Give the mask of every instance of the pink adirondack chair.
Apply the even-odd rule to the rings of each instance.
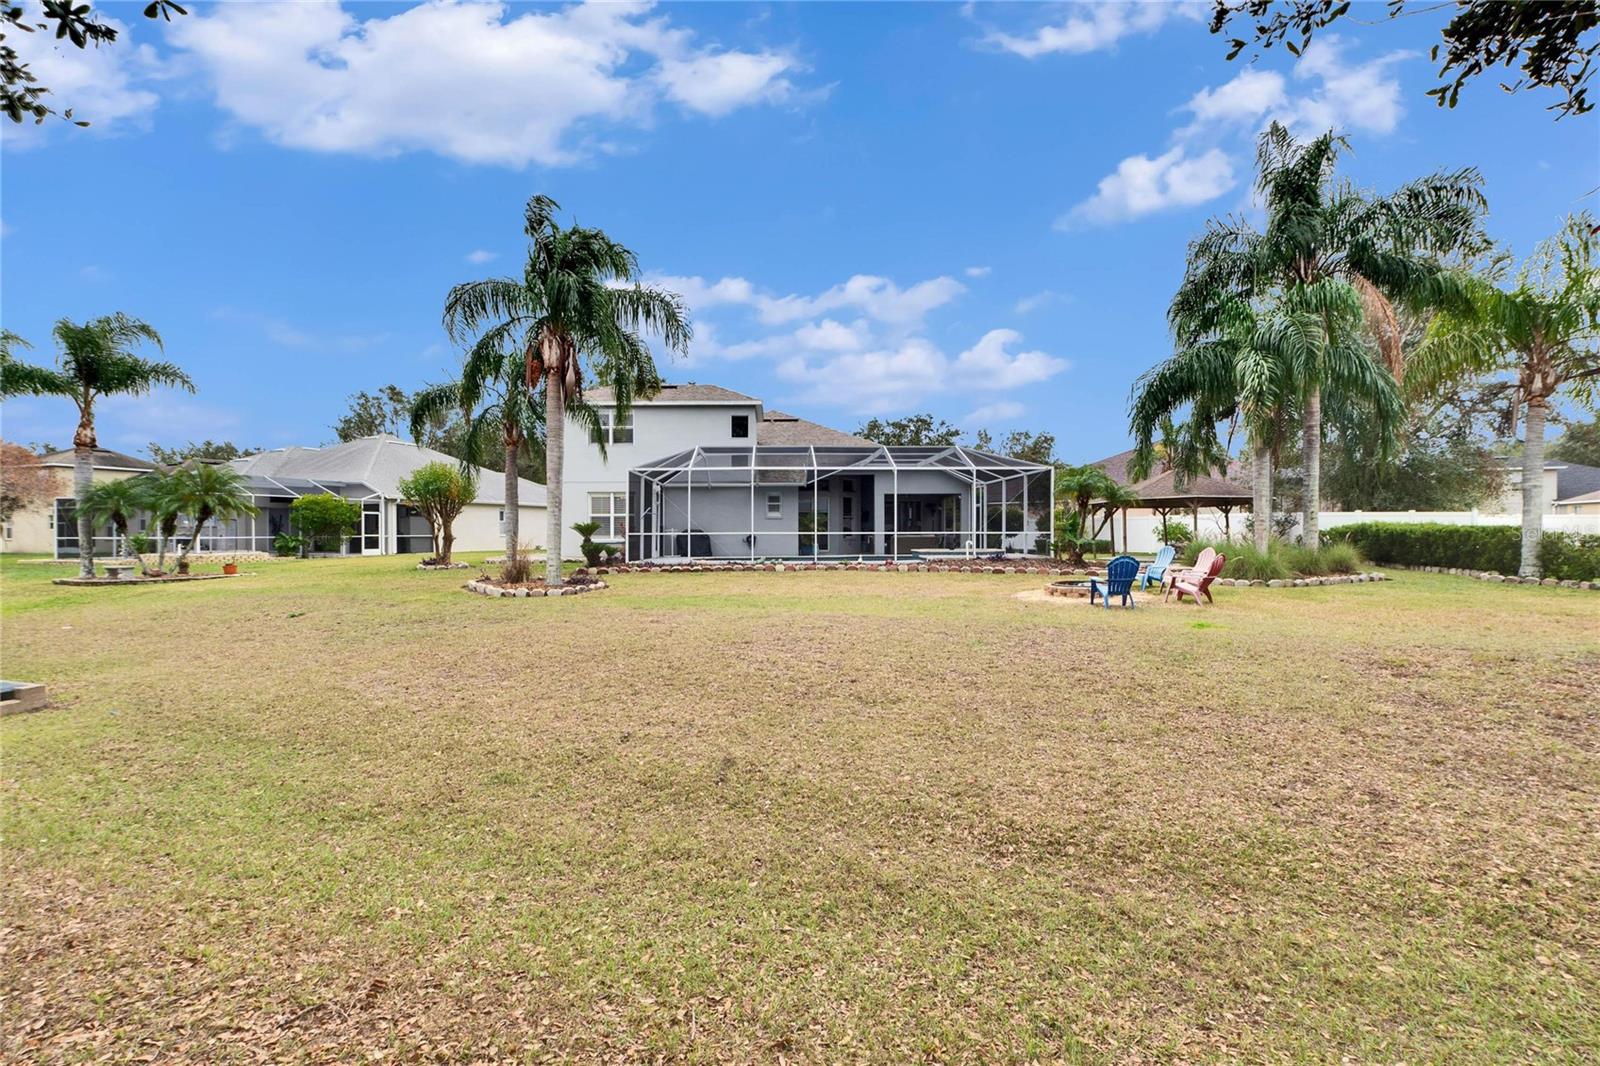
[[[1193,567],[1170,569],[1164,584],[1163,600],[1168,598],[1180,580],[1198,581],[1210,567],[1217,553],[1214,549],[1208,546],[1201,550]]]
[[[1174,584],[1180,604],[1186,591],[1198,603],[1202,594],[1208,603],[1215,603],[1208,589],[1224,567],[1227,558],[1225,554],[1217,553],[1208,568],[1202,575],[1198,570],[1191,570],[1180,576]]]

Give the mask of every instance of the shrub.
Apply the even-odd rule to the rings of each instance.
[[[143,555],[149,553],[152,549],[153,543],[151,537],[145,533],[134,533],[128,536],[129,547],[134,555]]]
[[[600,527],[599,523],[592,521],[585,521],[572,524],[571,528],[581,536],[580,550],[584,557],[587,566],[591,568],[599,565],[604,551],[603,546],[591,540],[594,534]]]
[[[1328,539],[1353,545],[1365,557],[1381,563],[1417,566],[1433,566],[1493,571],[1508,574],[1517,573],[1520,557],[1520,528],[1513,526],[1467,526],[1432,523],[1368,522],[1336,527],[1325,532]]]
[[[1545,532],[1541,538],[1538,558],[1543,576],[1564,580],[1590,581],[1600,579],[1600,535],[1557,532]]]
[[[1155,537],[1163,543],[1180,548],[1188,544],[1194,537],[1194,532],[1191,526],[1176,521],[1168,520],[1161,523],[1154,531]]]
[[[294,557],[300,555],[305,546],[305,539],[292,533],[280,532],[274,537],[273,546],[275,554],[281,557]]]
[[[1364,561],[1361,554],[1353,544],[1342,542],[1332,542],[1323,545],[1320,552],[1323,573],[1341,574],[1359,573]]]
[[[1202,549],[1209,547],[1229,557],[1220,576],[1249,580],[1271,580],[1302,576],[1351,573],[1359,571],[1363,562],[1361,554],[1351,544],[1339,543],[1324,544],[1318,552],[1301,545],[1275,538],[1269,541],[1265,554],[1256,549],[1252,540],[1198,540],[1190,543],[1179,554],[1178,559],[1184,565],[1193,565]]]
[[[314,550],[332,551],[338,549],[338,541],[353,534],[359,527],[361,519],[361,507],[357,502],[329,493],[300,496],[290,506],[291,522],[306,537]]]
[[[501,567],[500,576],[501,582],[507,584],[520,584],[529,581],[533,570],[526,546],[518,544],[506,557]]]
[[[1226,553],[1228,558],[1220,576],[1231,578],[1250,580],[1268,580],[1283,579],[1292,576],[1293,570],[1288,559],[1287,544],[1278,540],[1271,540],[1266,552],[1258,551],[1252,541],[1224,542],[1216,546],[1218,551]]]

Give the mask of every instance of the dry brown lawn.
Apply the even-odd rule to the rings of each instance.
[[[1600,1056],[1600,595],[1402,573],[1386,584],[1295,590],[1219,590],[1216,608],[1146,606],[1126,613],[1017,599],[1043,578],[929,574],[623,575],[604,593],[567,600],[487,600],[396,558],[263,564],[253,578],[172,587],[68,590],[47,585],[55,567],[0,565],[3,673],[52,686],[52,710],[3,720],[4,994],[0,1057],[8,1061],[931,1061],[1593,1061]]]

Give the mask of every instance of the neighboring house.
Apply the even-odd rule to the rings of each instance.
[[[1543,497],[1545,513],[1582,513],[1569,511],[1557,512],[1557,504],[1581,496],[1600,491],[1600,467],[1557,461],[1546,461],[1543,472]],[[1484,511],[1496,510],[1500,513],[1520,515],[1522,508],[1521,492],[1522,472],[1519,459],[1507,459],[1506,485],[1501,497],[1493,508],[1485,506]]]
[[[456,464],[456,458],[385,433],[319,448],[288,447],[232,460],[230,464],[245,476],[259,514],[222,524],[212,523],[201,534],[200,550],[271,550],[275,535],[290,531],[290,507],[296,497],[328,492],[362,503],[362,529],[344,547],[354,555],[422,553],[432,550],[428,522],[402,499],[398,482],[429,462]],[[504,548],[504,474],[479,467],[475,502],[467,506],[453,524],[455,551],[494,550]],[[546,487],[521,478],[519,485],[519,537],[531,547],[543,544],[546,520]]]
[[[585,399],[600,412],[606,453],[569,417],[562,508],[567,525],[591,519],[601,526],[594,539],[622,546],[629,560],[904,557],[944,553],[1037,552],[1050,527],[1051,468],[961,447],[888,447],[763,406],[762,401],[712,384],[668,385],[618,419],[610,389],[590,389]],[[579,557],[580,537],[568,529],[561,544],[564,557]]]
[[[1552,509],[1552,513],[1566,515],[1600,515],[1600,490],[1583,494],[1556,501]]]
[[[300,496],[330,492],[362,504],[362,528],[341,547],[351,554],[425,553],[432,549],[427,521],[402,500],[397,483],[426,462],[458,463],[455,458],[384,433],[322,448],[292,447],[261,452],[228,463],[242,474],[259,514],[222,522],[213,519],[201,531],[197,551],[272,551],[275,535],[290,531],[290,505]],[[15,515],[13,535],[5,539],[6,550],[52,552],[61,559],[77,556],[78,542],[71,490],[73,452],[67,451],[43,457],[45,465],[58,468],[62,495],[48,512]],[[453,524],[457,552],[503,549],[504,481],[502,473],[479,469],[476,502],[466,508]],[[523,479],[519,483],[520,537],[531,546],[542,544],[546,524],[545,487]],[[103,449],[96,452],[94,471],[96,481],[130,477],[156,469],[155,464]],[[109,526],[96,531],[96,554],[105,558],[126,550]],[[129,532],[154,535],[148,515],[135,516]],[[189,538],[190,525],[186,519],[179,524],[179,541]]]
[[[45,506],[20,510],[0,529],[0,551],[16,553],[53,553],[64,556],[76,556],[78,547],[73,482],[75,451],[65,450],[41,456],[41,465],[51,472],[56,484],[55,500]],[[92,476],[95,483],[126,479],[155,469],[151,462],[108,449],[95,449],[92,458]],[[109,526],[96,532],[97,545],[102,537],[106,549],[110,549],[114,531]]]

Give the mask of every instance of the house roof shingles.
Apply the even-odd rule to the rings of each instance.
[[[156,469],[156,463],[110,449],[96,448],[92,454],[92,465],[94,469],[137,470],[145,471]],[[75,450],[67,449],[46,454],[40,457],[41,465],[54,467],[63,466],[72,467],[75,461]]]
[[[664,384],[658,393],[647,399],[637,399],[635,403],[696,403],[760,405],[760,400],[717,385],[690,382],[681,384]],[[614,402],[613,389],[605,386],[597,386],[585,390],[584,397],[590,404],[609,404]]]
[[[812,445],[829,446],[874,446],[872,441],[782,412],[768,410],[760,421],[757,433],[757,444],[800,446]]]
[[[277,479],[287,478],[339,485],[361,485],[389,499],[401,498],[398,483],[420,466],[433,461],[456,465],[456,458],[403,440],[390,434],[379,434],[321,448],[291,447],[264,452],[234,460],[229,464],[245,475]],[[504,503],[504,478],[501,473],[479,468],[476,503],[497,504]],[[519,478],[519,502],[524,506],[547,506],[547,492],[545,486]]]

